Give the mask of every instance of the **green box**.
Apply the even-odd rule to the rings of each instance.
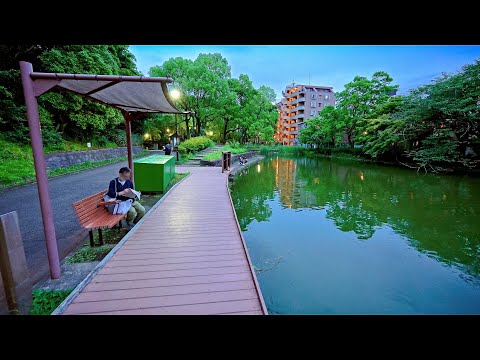
[[[175,156],[157,155],[153,155],[143,158],[134,160],[134,184],[136,190],[146,192],[164,192],[170,181],[174,178],[175,172]]]

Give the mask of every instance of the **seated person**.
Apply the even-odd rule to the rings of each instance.
[[[119,176],[111,181],[109,185],[109,189],[107,195],[111,198],[115,198],[122,201],[132,199],[123,195],[130,193],[130,189],[134,189],[134,186],[131,180],[131,170],[127,167],[122,167],[119,171]],[[145,209],[138,200],[134,199],[131,207],[127,214],[126,218],[128,229],[131,229],[145,214]]]
[[[240,164],[243,165],[247,163],[247,158],[242,156],[240,158]]]

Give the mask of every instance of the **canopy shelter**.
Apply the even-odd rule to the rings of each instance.
[[[60,265],[51,202],[49,194],[45,160],[38,111],[37,97],[55,88],[61,88],[121,110],[125,119],[128,157],[128,162],[133,174],[133,163],[131,133],[131,122],[143,113],[158,113],[189,114],[176,109],[169,96],[166,84],[174,81],[169,77],[155,77],[77,74],[47,73],[34,72],[31,63],[20,61],[20,68],[33,153],[35,170],[48,256],[51,277],[55,279],[60,277]]]

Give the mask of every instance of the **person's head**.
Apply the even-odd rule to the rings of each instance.
[[[131,172],[130,168],[126,167],[122,167],[119,171],[119,177],[124,180],[132,178],[131,177]]]

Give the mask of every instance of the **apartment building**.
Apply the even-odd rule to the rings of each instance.
[[[335,94],[332,87],[325,86],[305,85],[292,83],[286,87],[282,93],[283,97],[277,104],[279,115],[275,137],[278,142],[284,145],[292,146],[300,144],[298,138],[300,130],[305,126],[305,120],[315,117],[326,106],[330,105],[335,106]]]

